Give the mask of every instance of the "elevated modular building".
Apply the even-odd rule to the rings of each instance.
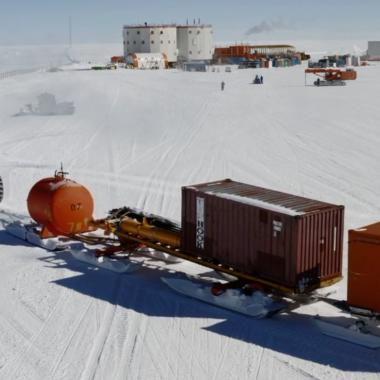
[[[287,55],[292,55],[296,53],[296,49],[294,46],[290,45],[285,45],[281,44],[283,45],[254,45],[250,46],[251,55],[252,54],[259,54],[268,56]]]
[[[294,46],[290,45],[234,45],[230,46],[224,47],[219,47],[215,48],[215,52],[214,57],[215,59],[232,58],[232,57],[248,59],[257,59],[267,57],[274,57],[293,56],[296,54],[296,50]]]
[[[177,45],[177,32],[176,25],[149,25],[145,24],[143,25],[127,25],[123,27],[123,34],[124,54],[125,58],[136,53],[151,53],[164,54],[169,63],[176,63],[178,54]]]
[[[203,24],[204,25],[181,25],[177,26],[177,35],[178,57],[178,61],[209,61],[212,59],[214,51],[213,42],[213,31],[212,26]]]
[[[238,64],[244,67],[271,67],[272,64],[277,67],[290,66],[301,63],[301,61],[311,57],[303,52],[297,52],[295,47],[291,45],[254,45],[242,44],[240,45],[236,45],[217,47],[215,49],[213,57],[214,61],[219,63],[234,64]]]
[[[380,62],[380,41],[369,41],[368,44],[368,49],[367,53],[368,59],[373,60],[379,60]]]

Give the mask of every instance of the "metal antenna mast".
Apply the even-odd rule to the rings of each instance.
[[[71,16],[69,16],[69,46],[71,49],[72,45],[72,23]]]

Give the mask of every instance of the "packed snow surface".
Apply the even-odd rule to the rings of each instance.
[[[180,220],[181,186],[226,178],[346,206],[345,229],[358,227],[380,220],[380,148],[379,120],[380,66],[358,68],[358,80],[341,87],[318,88],[305,84],[304,67],[263,70],[238,70],[201,73],[187,73],[174,70],[136,71],[131,70],[91,71],[81,64],[66,65],[61,70],[39,71],[2,79],[0,89],[0,171],[5,188],[0,219],[8,220],[15,214],[26,215],[26,197],[31,186],[39,179],[52,175],[62,162],[72,178],[90,189],[94,197],[97,217],[103,217],[109,209],[126,205],[174,219]],[[174,293],[159,278],[181,278],[180,272],[203,277],[216,276],[210,270],[188,263],[165,264],[157,259],[147,259],[139,272],[118,274],[80,262],[66,252],[48,252],[10,235],[2,228],[0,232],[0,379],[278,379],[378,379],[380,374],[380,352],[333,339],[320,333],[308,315],[318,314],[333,320],[343,317],[335,308],[319,303],[305,306],[289,314],[282,313],[271,319],[256,320]],[[38,95],[46,92],[75,104],[75,113],[68,115],[15,115],[26,104],[34,103]],[[333,287],[335,297],[345,299],[346,287],[345,280]],[[264,75],[264,86],[255,86],[250,83],[256,74]],[[226,83],[224,92],[219,89],[221,81]]]

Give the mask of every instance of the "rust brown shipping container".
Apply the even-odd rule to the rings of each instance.
[[[228,179],[215,182],[182,187],[182,226],[181,247],[183,251],[193,255],[203,257],[231,267],[236,271],[274,283],[297,292],[303,292],[337,280],[341,278],[344,219],[344,207],[237,182]]]
[[[239,56],[243,56],[249,54],[250,54],[250,46],[248,45],[232,45],[234,46],[224,47],[216,47],[214,51],[214,54],[218,57],[226,57]]]
[[[348,303],[352,306],[371,310],[380,313],[380,222],[357,229],[349,231],[348,264]]]
[[[123,56],[112,56],[111,59],[111,63],[125,63],[125,57]]]

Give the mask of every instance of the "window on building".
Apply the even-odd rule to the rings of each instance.
[[[145,41],[143,40],[140,42],[143,44],[145,44]]]
[[[140,31],[137,31],[138,36],[140,33]]]
[[[151,40],[151,44],[154,44],[154,40]]]
[[[133,41],[134,46],[136,43],[136,41]]]

